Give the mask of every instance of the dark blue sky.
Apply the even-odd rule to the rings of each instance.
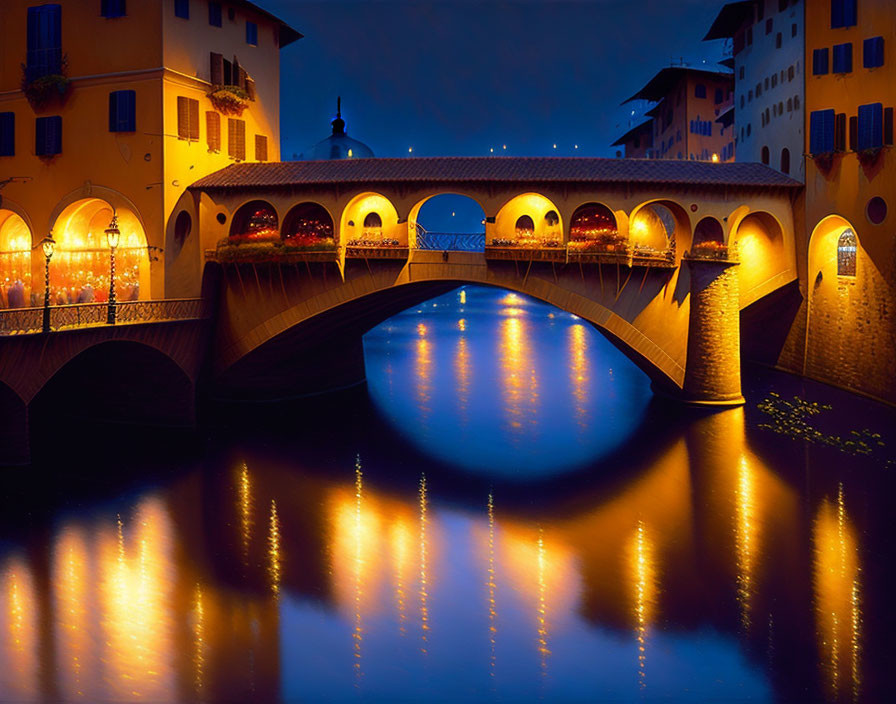
[[[658,69],[682,58],[692,65],[716,69],[722,42],[701,42],[724,0],[516,0],[512,2],[463,0],[424,1],[328,0],[307,3],[294,0],[255,0],[302,32],[306,37],[282,51],[282,135],[284,160],[328,135],[337,95],[342,95],[348,134],[369,144],[378,156],[407,156],[411,146],[415,155],[488,155],[491,147],[497,154],[614,156],[610,144],[629,127],[631,106],[620,108],[620,102],[638,90]]]

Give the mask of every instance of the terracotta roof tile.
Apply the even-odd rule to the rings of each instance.
[[[252,163],[234,164],[198,180],[188,188],[195,190],[210,190],[252,188],[271,188],[308,185],[428,182],[433,183],[481,182],[562,183],[620,183],[752,186],[796,188],[802,184],[759,163],[715,163],[692,161],[571,157],[418,157],[414,158],[386,158]]]

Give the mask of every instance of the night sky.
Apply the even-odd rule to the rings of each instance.
[[[614,156],[613,141],[628,129],[633,107],[643,112],[644,105],[619,106],[661,68],[683,58],[689,65],[717,69],[723,42],[701,42],[724,0],[517,0],[513,2],[462,0],[422,1],[326,0],[314,3],[289,0],[255,0],[306,36],[282,51],[282,152],[285,160],[328,135],[337,95],[342,95],[348,135],[367,143],[378,156],[407,156],[411,146],[415,156],[456,155],[488,155],[493,147],[496,154]]]

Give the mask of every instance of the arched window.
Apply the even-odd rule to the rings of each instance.
[[[790,170],[790,154],[789,149],[785,147],[782,149],[781,156],[781,171],[785,174],[789,174]]]
[[[857,239],[853,230],[847,228],[840,236],[838,241],[837,264],[837,270],[838,276],[843,276],[856,277]]]
[[[382,220],[379,214],[375,212],[370,212],[365,217],[363,223],[364,235],[365,237],[376,236],[382,236]]]
[[[555,210],[551,210],[546,213],[545,217],[546,225],[549,227],[556,227],[559,223],[559,216]]]
[[[761,152],[761,160],[763,164],[768,165],[770,161],[770,154],[768,146],[763,146]]]
[[[534,235],[534,220],[528,215],[522,215],[517,219],[515,227],[517,236],[521,236],[530,237]]]

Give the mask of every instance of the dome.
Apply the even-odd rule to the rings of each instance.
[[[356,158],[371,158],[375,156],[372,150],[365,144],[348,136],[345,131],[345,122],[341,117],[341,97],[337,102],[337,114],[332,123],[332,135],[311,147],[299,157],[304,160],[326,160]]]

